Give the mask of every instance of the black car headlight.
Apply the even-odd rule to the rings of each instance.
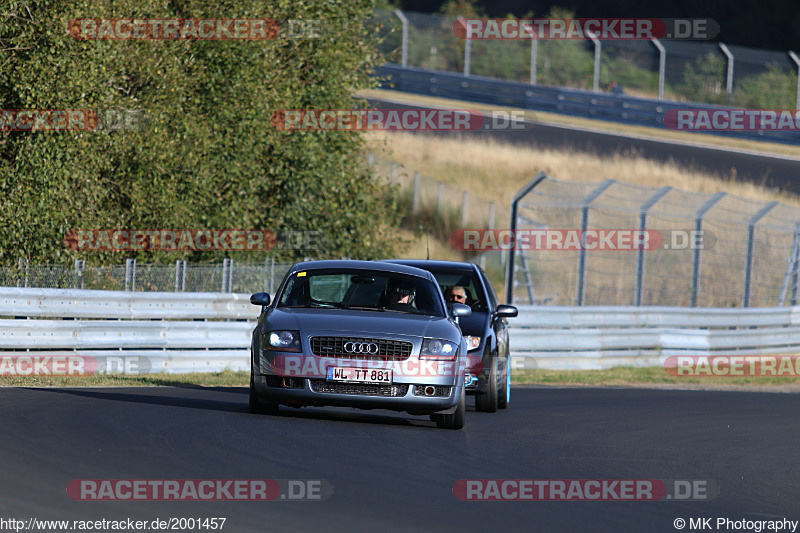
[[[275,331],[272,331],[267,334],[267,348],[274,350],[299,352],[301,349],[301,345],[299,331],[287,330],[279,330]]]
[[[458,349],[458,345],[449,341],[443,339],[425,338],[423,341],[420,356],[420,358],[446,360],[455,360]]]

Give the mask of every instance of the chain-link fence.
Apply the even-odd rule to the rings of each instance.
[[[720,193],[710,194],[689,193],[668,187],[654,188],[621,183],[611,180],[599,184],[563,182],[543,176],[517,204],[517,244],[514,256],[513,296],[515,301],[571,305],[643,305],[731,307],[796,305],[798,301],[798,252],[800,248],[800,209],[773,202],[765,203]]]
[[[380,12],[378,16],[385,35],[381,48],[390,60],[405,66],[469,74],[550,86],[622,93],[640,97],[723,105],[756,109],[800,109],[797,73],[800,61],[792,52],[781,52],[699,41],[661,40],[598,40],[596,44],[589,40],[473,40],[469,42],[455,35],[453,28],[458,18],[396,10]],[[601,58],[595,69],[595,53]]]
[[[31,265],[21,259],[15,267],[0,267],[0,287],[20,287],[141,291],[184,292],[225,292],[250,293],[265,291],[273,293],[292,264],[277,263],[272,259],[259,263],[236,263],[228,258],[221,264],[206,265],[202,264],[189,264],[181,259],[173,265],[139,264],[130,258],[124,265],[101,266],[87,266],[83,260],[77,260],[72,268],[56,265]]]

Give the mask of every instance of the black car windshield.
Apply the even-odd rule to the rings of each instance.
[[[462,270],[444,269],[440,270],[432,268],[423,267],[429,269],[436,279],[441,288],[442,292],[447,295],[447,290],[453,287],[462,287],[467,297],[465,303],[471,307],[474,311],[485,311],[487,307],[486,297],[476,273],[471,270]]]
[[[441,317],[445,316],[438,287],[432,282],[416,276],[388,272],[351,269],[321,269],[295,272],[288,280],[279,298],[278,307],[307,308],[320,307],[324,308],[422,314]]]

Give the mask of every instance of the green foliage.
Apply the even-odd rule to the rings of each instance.
[[[115,262],[133,256],[144,261],[219,260],[223,252],[92,252],[74,252],[62,242],[67,231],[77,229],[249,228],[321,232],[319,257],[369,257],[394,255],[394,244],[383,236],[398,221],[397,203],[363,163],[364,140],[358,132],[279,131],[269,120],[280,109],[351,109],[353,91],[375,85],[368,71],[381,61],[374,28],[362,24],[372,12],[371,0],[340,0],[312,2],[276,1],[190,0],[166,3],[153,0],[5,0],[0,13],[0,99],[3,109],[56,109],[143,110],[150,120],[140,131],[0,132],[0,264],[10,264],[23,257],[33,262],[67,262],[79,257],[94,263]],[[68,21],[84,18],[237,18],[314,19],[323,21],[318,38],[280,38],[264,41],[204,40],[77,40],[66,33]],[[254,252],[230,252],[231,258],[255,260]],[[284,251],[277,259],[295,259]]]
[[[752,109],[794,109],[796,105],[797,72],[787,72],[774,63],[767,66],[767,71],[757,76],[746,78],[736,84],[732,97],[732,105]]]
[[[693,64],[687,64],[683,73],[683,81],[677,92],[683,97],[692,102],[697,102],[719,104],[725,104],[727,99],[725,88],[725,79],[726,59],[719,54],[708,53],[704,56],[696,58]]]

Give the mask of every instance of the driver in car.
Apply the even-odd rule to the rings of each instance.
[[[392,310],[411,312],[416,312],[417,310],[413,305],[415,297],[415,289],[413,286],[395,282],[395,283],[390,282],[390,286],[387,292],[389,302],[386,308]]]

